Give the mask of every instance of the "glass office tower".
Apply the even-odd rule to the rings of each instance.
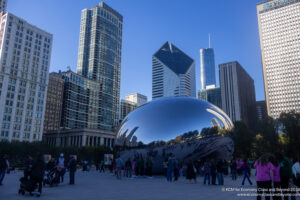
[[[300,111],[300,34],[300,0],[270,0],[257,4],[257,11],[259,28],[261,51],[262,62],[265,92],[268,115],[274,118],[278,118],[282,112],[288,112],[294,110],[298,112]]]
[[[120,87],[121,56],[122,36],[122,29],[123,17],[116,11],[103,2],[100,2],[99,5],[92,8],[82,10],[81,21],[79,46],[78,55],[77,72],[84,77],[97,81],[99,86],[98,94],[99,98],[97,102],[100,107],[98,111],[99,113],[101,126],[100,129],[104,128],[107,130],[111,130],[118,125],[119,111]]]
[[[214,54],[214,50],[211,48],[207,48],[205,49],[200,49],[200,64],[201,82],[201,87],[202,91],[203,89],[212,88],[216,86],[215,66]]]

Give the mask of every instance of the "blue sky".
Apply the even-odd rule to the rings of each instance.
[[[196,61],[196,70],[197,90],[200,89],[200,77],[199,48],[208,48],[208,34],[211,34],[211,45],[215,51],[216,69],[218,81],[218,64],[237,60],[246,70],[255,81],[256,96],[257,100],[265,99],[264,94],[258,29],[256,11],[256,5],[260,0],[105,0],[107,4],[122,14],[124,18],[123,27],[123,37],[121,83],[121,98],[130,93],[139,92],[146,95],[151,99],[152,76],[152,55],[164,42],[169,41],[173,43]],[[76,71],[81,9],[90,8],[98,4],[100,0],[8,0],[8,11],[49,32],[54,35],[50,71],[67,70],[67,66]]]

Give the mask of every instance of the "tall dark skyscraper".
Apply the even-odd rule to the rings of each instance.
[[[250,128],[254,129],[256,122],[256,100],[255,93],[254,80],[250,76],[238,62],[234,60],[234,62],[225,63],[219,65],[220,81],[221,92],[222,104],[222,108],[228,115],[232,121],[244,121],[248,126]]]
[[[105,127],[105,129],[112,129],[118,125],[119,111],[120,87],[121,56],[122,38],[122,30],[123,16],[103,2],[98,5],[90,9],[86,9],[82,10],[80,32],[77,69],[78,74],[97,82],[99,86],[99,91],[94,91],[98,99],[97,102],[92,102],[99,105],[98,116],[100,127]]]

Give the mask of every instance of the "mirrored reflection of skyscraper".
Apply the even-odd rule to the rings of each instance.
[[[187,55],[171,43],[167,42],[152,56],[152,99],[164,97],[180,96],[193,97],[197,96],[196,95],[195,65],[194,60]]]
[[[122,34],[122,30],[123,16],[103,2],[100,2],[99,5],[92,8],[82,10],[81,17],[81,22],[78,55],[77,72],[84,77],[97,81],[100,89],[98,94],[100,99],[96,102],[100,104],[99,115],[101,116],[100,123],[106,130],[110,129],[112,130],[118,124],[119,114],[120,84],[121,58]]]
[[[200,49],[200,64],[201,82],[201,87],[202,91],[203,89],[212,88],[216,86],[215,66],[214,54],[214,50],[211,48],[207,48],[205,49]]]
[[[257,4],[257,11],[260,37],[260,41],[262,62],[266,100],[268,115],[275,118],[278,118],[282,112],[288,112],[294,110],[300,113],[300,33],[300,0],[269,0],[261,3]]]

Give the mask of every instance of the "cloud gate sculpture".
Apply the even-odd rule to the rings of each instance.
[[[122,147],[127,150],[121,151],[120,155],[125,160],[129,158],[133,158],[136,154],[142,155],[144,159],[148,156],[152,157],[154,166],[153,167],[153,172],[161,172],[163,162],[170,154],[174,155],[179,162],[187,162],[190,160],[197,160],[209,157],[226,159],[231,157],[233,152],[233,142],[231,138],[223,135],[232,129],[233,125],[229,117],[219,108],[205,101],[194,98],[180,97],[172,97],[154,100],[140,107],[126,116],[121,125],[117,135],[116,145]]]

